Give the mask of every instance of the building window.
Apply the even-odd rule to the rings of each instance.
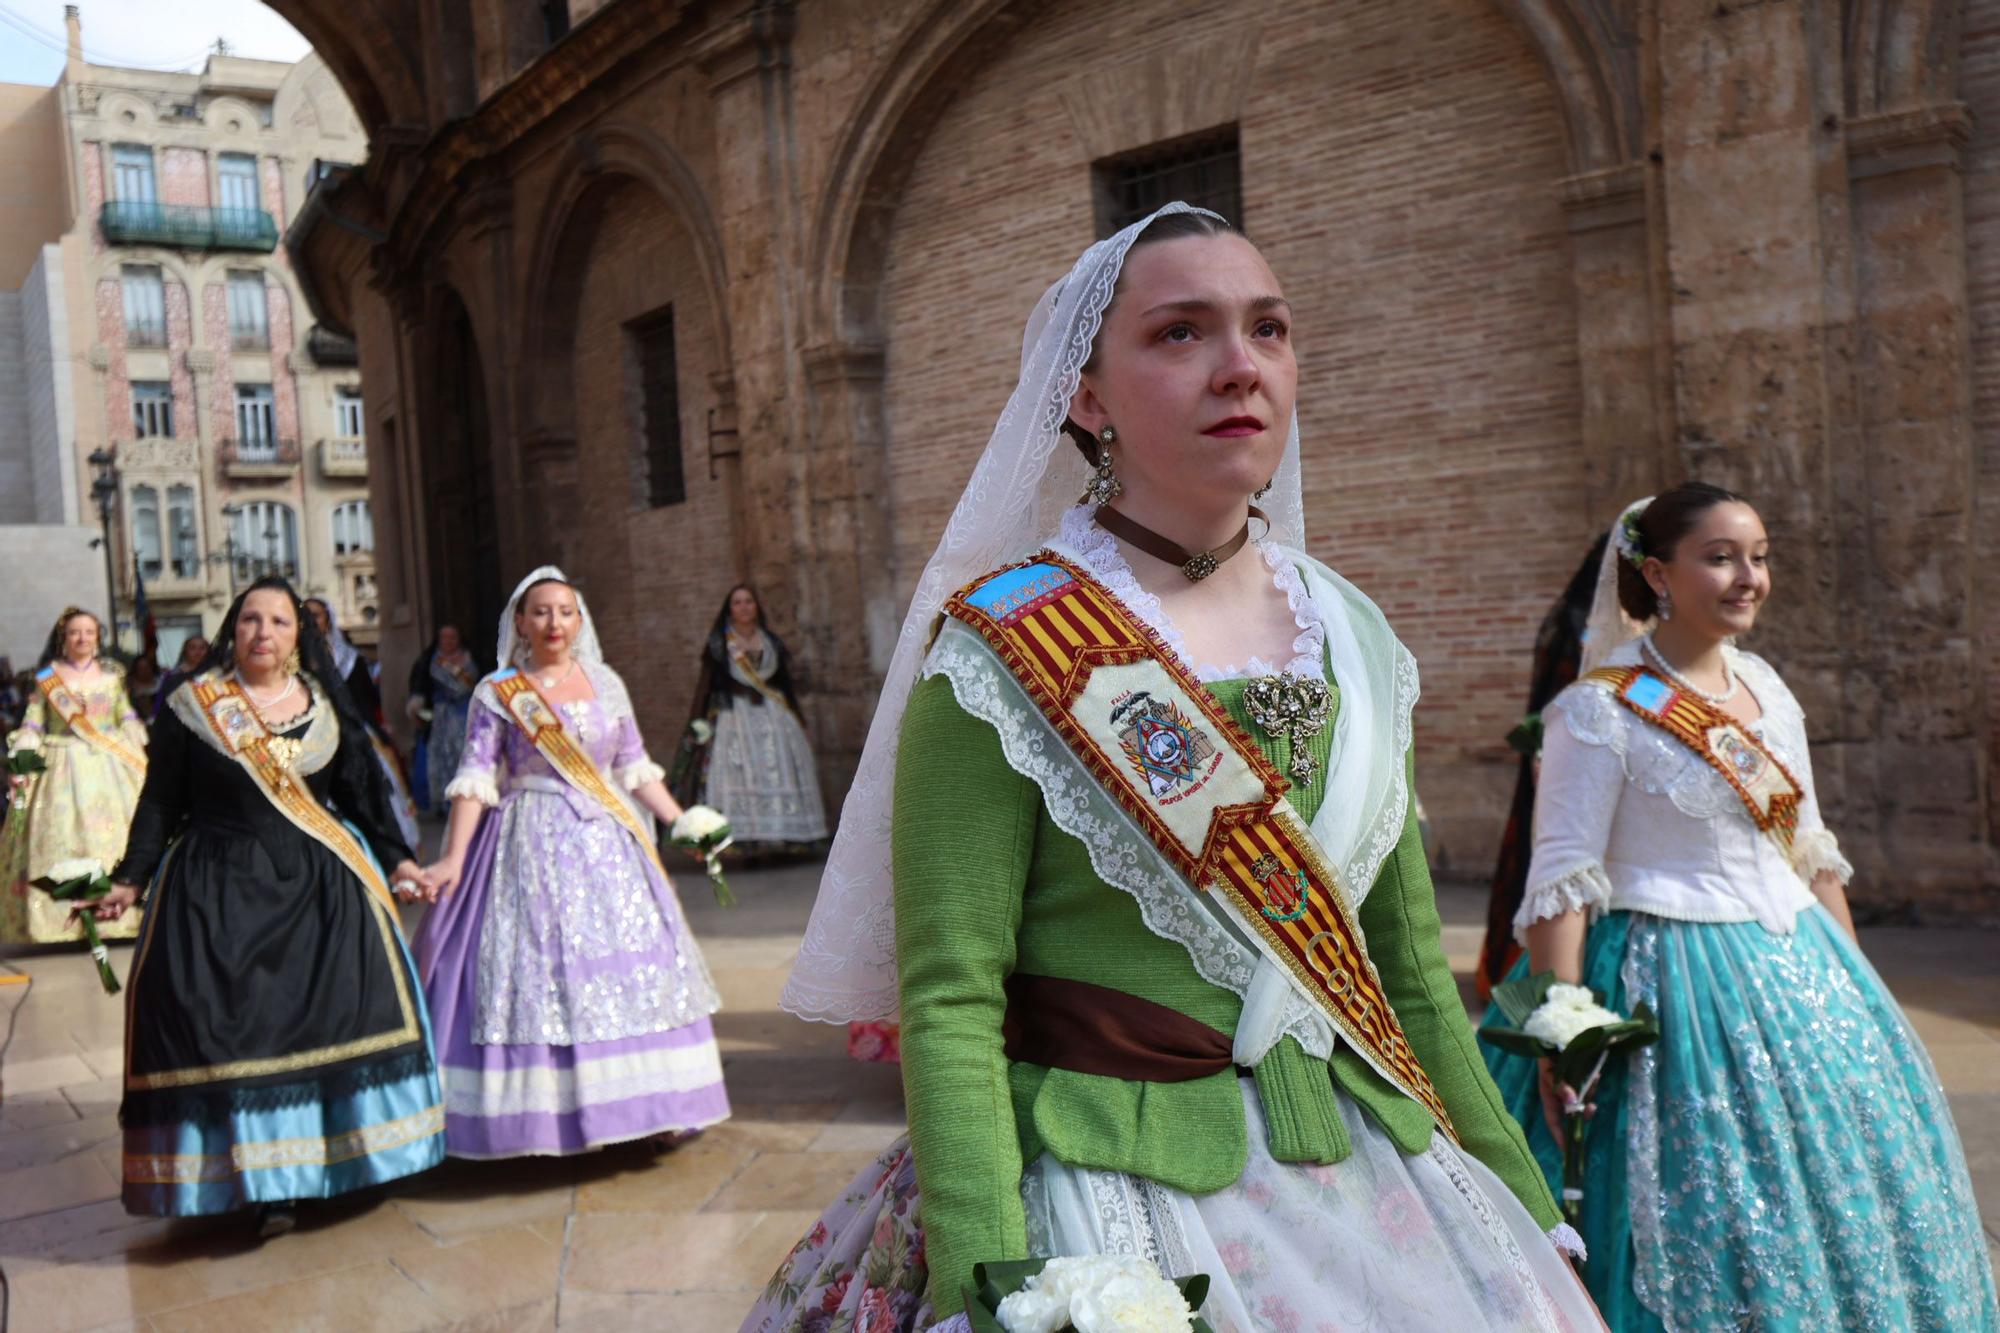
[[[217,163],[218,199],[220,208],[227,210],[255,211],[261,208],[257,161],[253,155],[238,153],[221,153]]]
[[[334,549],[336,556],[372,551],[373,547],[372,521],[367,500],[354,500],[335,505],[331,512]]]
[[[236,350],[266,350],[270,344],[267,295],[264,277],[260,271],[230,271],[227,283],[227,309],[232,347]]]
[[[363,403],[360,388],[342,386],[336,388],[334,401],[337,437],[358,440],[365,438]]]
[[[158,491],[153,486],[139,485],[131,489],[131,536],[134,554],[143,578],[157,580],[163,571],[161,518]]]
[[[295,580],[298,576],[295,514],[289,506],[270,501],[258,501],[237,505],[231,515],[232,552],[235,560],[235,577],[238,582],[248,582],[268,574],[279,574]]]
[[[190,579],[196,577],[201,563],[196,520],[195,493],[193,487],[183,484],[169,486],[167,493],[167,533],[171,570],[175,578]]]
[[[152,204],[157,202],[152,148],[145,145],[113,145],[113,197],[116,201],[135,204]]]
[[[171,383],[156,381],[134,381],[131,386],[135,438],[173,438],[172,404]]]
[[[277,451],[275,431],[273,390],[270,384],[237,384],[235,390],[235,405],[237,436],[237,458],[244,461],[275,458]]]
[[[162,272],[157,265],[123,265],[121,269],[125,331],[128,345],[134,347],[164,347],[167,343],[167,333]]]
[[[672,312],[671,307],[631,325],[640,390],[647,504],[653,508],[682,503],[686,497],[681,444],[677,371]]]
[[[1099,236],[1107,236],[1144,218],[1167,203],[1179,200],[1216,212],[1238,227],[1242,227],[1239,134],[1234,125],[1097,161],[1092,167]]]

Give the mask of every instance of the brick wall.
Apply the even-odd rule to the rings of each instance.
[[[1296,306],[1310,549],[1377,598],[1421,663],[1424,685],[1417,740],[1422,789],[1455,865],[1485,867],[1514,766],[1501,738],[1520,714],[1535,626],[1589,543],[1577,433],[1576,329],[1565,224],[1551,184],[1563,174],[1562,130],[1545,75],[1504,17],[1476,0],[1448,0],[1419,7],[1300,5],[1262,29],[1240,93],[1245,220]],[[928,141],[896,216],[885,285],[889,354],[887,396],[898,579],[912,585],[1016,375],[1019,327],[1032,303],[1092,237],[1089,157],[1145,144],[1161,123],[1157,108],[1085,141],[1070,107],[1075,81],[1048,72],[1084,70],[1078,79],[1118,78],[1101,56],[1157,64],[1241,41],[1243,25],[1233,7],[1159,3],[1050,14],[958,95]]]
[[[2000,578],[2000,142],[1989,131],[2000,124],[2000,4],[1993,0],[1974,0],[1966,6],[1960,56],[1961,94],[1985,133],[1976,134],[1965,156],[1965,223],[1968,296],[1972,320],[1972,381],[1976,505],[1974,525],[1976,602],[1986,609],[1977,630],[1976,660],[1981,663],[1988,725],[1985,788],[1992,823],[2000,824],[2000,701]]]
[[[576,425],[582,493],[575,547],[582,557],[569,573],[585,588],[608,659],[626,680],[652,751],[663,763],[670,755],[688,708],[708,623],[737,574],[731,564],[732,532],[726,488],[709,478],[705,447],[709,375],[716,370],[712,315],[687,241],[674,217],[642,186],[628,183],[609,199],[595,239],[577,238],[576,244],[590,246],[590,269],[577,310],[575,342]],[[646,509],[638,451],[642,448],[637,377],[625,325],[669,304],[673,306],[687,502],[657,509]],[[525,566],[543,558],[531,552]]]
[[[198,421],[193,377],[187,368],[186,351],[193,347],[192,320],[188,290],[185,283],[171,279],[163,281],[166,313],[175,436],[191,440],[198,437]]]
[[[161,203],[171,205],[208,206],[210,202],[208,155],[204,149],[169,147],[159,152],[159,197]]]
[[[114,442],[132,439],[133,431],[130,384],[126,366],[123,314],[123,296],[121,283],[115,277],[99,280],[95,291],[96,339],[107,353],[108,367],[103,377],[106,438]]]
[[[233,366],[227,316],[225,283],[212,281],[204,284],[202,291],[202,326],[201,345],[213,350],[214,370],[208,377],[210,388],[211,437],[218,441],[235,438]]]
[[[295,344],[291,299],[288,290],[279,282],[267,280],[265,285],[270,346],[270,371],[273,388],[275,425],[278,438],[299,441],[305,447],[301,426],[301,409],[296,378],[291,372],[291,360]]]

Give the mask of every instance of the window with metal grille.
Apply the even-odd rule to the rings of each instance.
[[[121,273],[126,340],[130,347],[164,347],[168,341],[164,305],[164,289],[161,268],[150,265],[123,265]]]
[[[1241,228],[1241,178],[1238,128],[1233,125],[1100,160],[1092,165],[1098,234],[1105,237],[1143,218],[1169,202],[1178,200],[1212,210]]]
[[[243,210],[255,210],[261,207],[256,158],[252,155],[239,153],[221,153],[217,160],[218,206],[224,209]]]
[[[238,444],[237,457],[245,461],[276,456],[277,443],[275,433],[273,389],[270,384],[237,384],[235,390],[235,409]]]
[[[130,495],[130,507],[133,551],[143,577],[157,580],[163,570],[162,537],[158,492],[153,486],[139,485],[132,488]]]
[[[136,204],[152,204],[157,202],[155,182],[153,150],[148,146],[119,144],[112,149],[114,199],[120,202]]]
[[[344,439],[363,439],[365,434],[362,392],[357,388],[343,386],[336,388],[334,404],[336,423],[336,435]]]
[[[201,564],[197,532],[194,488],[184,484],[169,486],[167,493],[167,531],[172,572],[176,578],[194,578]]]
[[[258,271],[230,271],[227,284],[227,309],[232,347],[237,350],[266,350],[270,344],[266,286],[263,274]]]
[[[281,574],[289,578],[298,577],[295,513],[289,506],[270,501],[258,501],[237,505],[232,513],[231,552],[235,562],[237,582],[248,582],[268,574]]]
[[[649,507],[661,507],[681,503],[686,497],[672,309],[668,307],[628,326],[633,343],[634,359],[639,379],[645,471],[644,487]]]
[[[373,550],[372,520],[367,500],[354,500],[335,505],[330,513],[335,555],[342,555]]]
[[[136,381],[131,384],[134,433],[136,438],[169,438],[173,437],[172,395],[170,382]]]

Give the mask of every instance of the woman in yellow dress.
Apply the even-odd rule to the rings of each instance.
[[[123,667],[102,652],[102,623],[89,611],[72,606],[60,614],[34,672],[22,724],[6,738],[10,762],[26,753],[38,753],[45,767],[33,774],[9,773],[14,795],[0,837],[0,941],[42,943],[82,939],[81,927],[70,919],[70,904],[53,901],[34,881],[106,872],[120,860],[145,772],[146,731],[128,696]],[[105,938],[131,938],[137,931],[141,914],[136,907],[99,927]]]

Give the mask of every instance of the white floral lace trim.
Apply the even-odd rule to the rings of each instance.
[[[616,770],[615,776],[625,791],[633,791],[652,782],[665,780],[666,771],[663,767],[647,758],[643,758]]]
[[[1568,1223],[1562,1223],[1547,1230],[1546,1234],[1556,1249],[1563,1254],[1581,1261],[1588,1261],[1587,1249],[1580,1235]]]
[[[1288,606],[1299,631],[1293,644],[1293,660],[1282,666],[1268,664],[1254,654],[1243,666],[1219,666],[1192,663],[1183,637],[1156,597],[1140,585],[1113,536],[1090,518],[1090,508],[1078,505],[1065,513],[1060,525],[1060,539],[1083,556],[1094,574],[1129,609],[1151,627],[1199,681],[1207,683],[1272,675],[1282,671],[1315,677],[1324,675],[1325,630],[1296,569],[1275,542],[1263,538],[1254,544],[1272,574],[1274,585],[1286,595]]]
[[[1538,1278],[1507,1224],[1489,1198],[1441,1135],[1433,1133],[1427,1154],[1445,1174],[1485,1229],[1491,1242],[1513,1269],[1519,1280],[1522,1291],[1533,1301],[1541,1328],[1558,1331],[1564,1327]]]
[[[1595,921],[1609,905],[1614,890],[1600,862],[1592,861],[1531,886],[1525,891],[1522,903],[1513,920],[1513,928],[1518,941],[1528,927],[1539,921],[1559,917],[1574,911],[1587,911],[1589,920]]]
[[[487,807],[495,807],[499,804],[500,796],[495,779],[491,773],[477,772],[461,772],[446,786],[444,794],[448,799],[470,798]]]
[[[1245,998],[1254,979],[1259,955],[1225,929],[1143,839],[1130,831],[1114,802],[1089,776],[972,630],[948,620],[919,677],[946,676],[961,708],[994,728],[1010,768],[1036,783],[1052,822],[1082,843],[1099,878],[1135,898],[1149,932],[1182,946],[1202,979]],[[1287,1007],[1283,1031],[1293,1036],[1308,1053],[1322,1060],[1331,1057],[1331,1030],[1301,997]]]
[[[1802,878],[1809,883],[1821,872],[1831,871],[1843,886],[1850,883],[1855,869],[1840,851],[1836,837],[1829,829],[1817,828],[1796,834],[1792,848],[1792,864]]]

